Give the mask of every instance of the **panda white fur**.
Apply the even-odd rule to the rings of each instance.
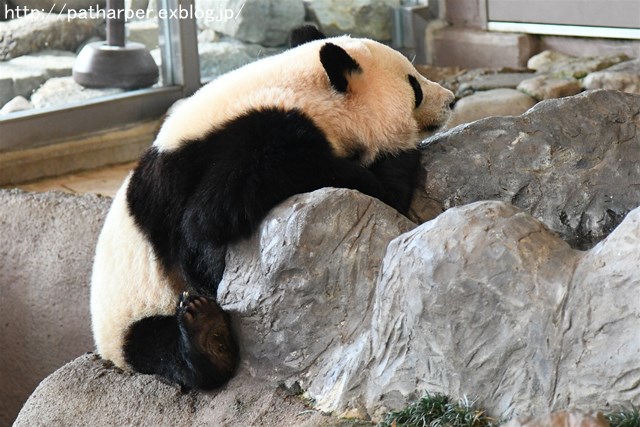
[[[447,118],[453,93],[423,78],[403,55],[372,40],[341,37],[327,39],[313,27],[302,27],[291,34],[292,49],[279,55],[262,59],[217,78],[179,105],[167,118],[154,142],[116,196],[98,241],[92,279],[91,298],[92,327],[98,353],[120,367],[162,376],[185,387],[209,389],[223,384],[233,375],[240,355],[227,316],[215,301],[217,286],[223,274],[227,244],[251,235],[270,209],[292,195],[330,186],[355,189],[379,199],[405,213],[408,208],[419,172],[419,153],[415,148],[422,130],[440,126]]]

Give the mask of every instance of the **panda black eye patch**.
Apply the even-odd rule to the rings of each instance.
[[[423,98],[423,94],[422,90],[418,81],[414,76],[410,75],[408,75],[408,80],[414,92],[415,98],[415,108],[418,108],[419,106],[422,102]]]

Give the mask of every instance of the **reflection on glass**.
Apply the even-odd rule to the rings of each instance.
[[[0,119],[13,112],[63,106],[126,91],[119,88],[89,88],[81,86],[71,76],[76,56],[87,44],[106,42],[106,20],[113,11],[106,8],[105,0],[12,0],[8,3],[0,0]],[[158,50],[158,19],[154,0],[126,0],[124,9],[118,14],[126,20],[126,41],[141,43],[149,50]],[[157,52],[154,57],[156,65],[160,66],[160,56]]]

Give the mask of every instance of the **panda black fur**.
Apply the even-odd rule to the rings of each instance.
[[[215,301],[217,288],[223,274],[227,244],[252,235],[270,209],[292,195],[327,187],[351,188],[375,197],[406,214],[419,174],[419,153],[415,148],[419,131],[444,123],[453,94],[420,76],[403,56],[389,48],[369,40],[344,37],[323,40],[324,36],[314,28],[304,27],[292,33],[291,42],[295,49],[254,63],[223,76],[202,89],[170,115],[153,144],[116,197],[98,242],[92,280],[91,310],[94,335],[99,353],[119,366],[158,375],[189,388],[214,388],[231,378],[240,358],[228,317]]]

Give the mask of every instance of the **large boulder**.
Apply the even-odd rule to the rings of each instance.
[[[84,43],[93,37],[105,38],[104,20],[75,18],[71,19],[65,15],[50,14],[39,12],[35,12],[25,16],[5,22],[0,22],[0,62],[13,58],[47,49],[70,51],[75,51]]]
[[[515,117],[494,117],[457,127],[425,141],[423,165],[427,172],[425,184],[414,200],[414,218],[422,222],[449,208],[481,200],[500,200],[511,203],[537,218],[576,248],[588,248],[612,231],[629,211],[640,205],[640,135],[638,131],[640,112],[640,96],[612,91],[597,90],[570,97],[543,101],[523,115]]]
[[[640,94],[640,59],[623,62],[601,71],[591,73],[584,78],[584,85],[586,89],[605,89],[618,90],[629,93]]]
[[[90,326],[89,307],[89,281],[96,239],[112,199],[88,195],[75,196],[58,193],[30,193],[14,190],[0,190],[0,341],[3,345],[0,355],[0,377],[2,381],[0,392],[0,425],[10,425],[22,405],[39,382],[63,364],[93,348]]]
[[[634,268],[639,262],[640,209],[634,210],[612,234],[588,252],[575,251],[533,217],[504,202],[478,202],[448,210],[437,218],[394,240],[389,246],[378,282],[371,328],[371,355],[366,358],[359,375],[368,375],[368,381],[358,377],[346,383],[350,402],[364,395],[367,411],[374,412],[402,407],[424,390],[440,392],[454,396],[479,396],[478,404],[494,414],[538,414],[570,406],[587,410],[640,402],[640,390],[635,386],[640,380],[640,344],[637,339],[637,325],[640,314],[640,300],[637,296],[640,280]]]
[[[308,15],[316,22],[323,32],[329,36],[334,36],[346,34],[350,34],[355,37],[366,37],[381,41],[389,41],[391,37],[392,24],[391,19],[393,7],[399,7],[401,2],[397,0],[306,0],[305,5]]]
[[[81,426],[224,426],[228,425],[276,427],[284,426],[299,427],[330,427],[343,425],[339,420],[311,409],[291,391],[243,374],[236,376],[224,388],[211,392],[182,392],[179,387],[162,382],[151,376],[127,374],[94,355],[86,354],[67,364],[41,383],[27,402],[13,425],[17,427]]]
[[[241,41],[269,46],[278,46],[285,45],[291,29],[301,25],[304,20],[304,7],[301,0],[196,0],[196,8],[200,12],[198,26],[202,29],[210,29]]]

